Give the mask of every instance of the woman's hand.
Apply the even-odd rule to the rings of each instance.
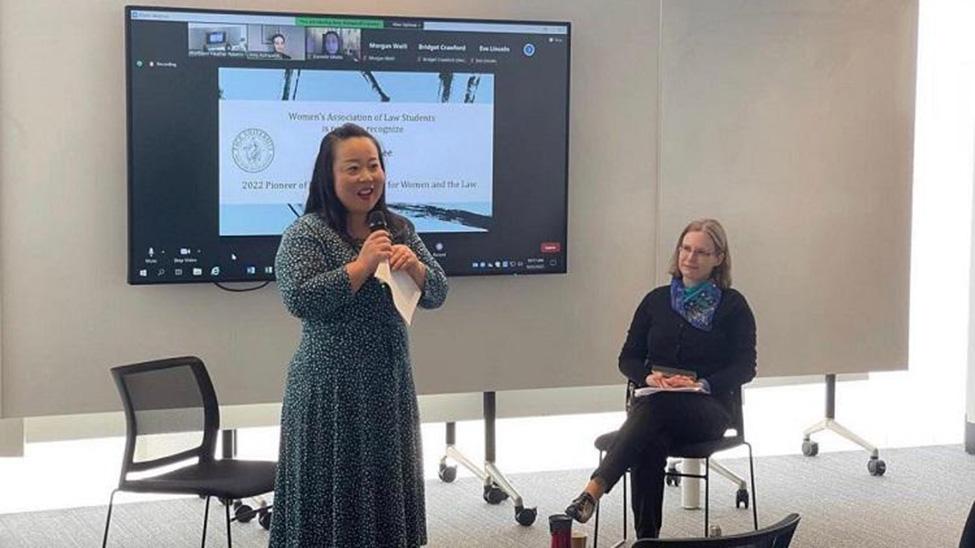
[[[670,388],[681,388],[692,387],[697,388],[701,385],[692,378],[682,375],[676,375],[668,378],[667,379]]]
[[[399,244],[392,246],[392,251],[390,259],[390,267],[392,271],[396,271],[403,270],[412,278],[418,287],[422,289],[424,285],[426,276],[426,267],[417,257],[411,248],[405,245]]]
[[[392,245],[392,253],[390,259],[390,267],[392,271],[404,270],[409,274],[414,274],[421,265],[414,252],[408,246],[400,244]]]
[[[665,376],[658,372],[654,372],[646,377],[645,381],[648,386],[659,388],[672,388],[695,387],[699,387],[699,383],[687,376],[681,375]]]
[[[657,372],[653,372],[646,377],[645,381],[647,385],[651,387],[661,388],[665,388],[668,386],[665,384],[666,378],[661,373]]]
[[[386,260],[391,260],[393,246],[388,232],[382,230],[378,230],[371,233],[364,242],[356,260],[358,262],[366,276],[372,276],[380,263]]]

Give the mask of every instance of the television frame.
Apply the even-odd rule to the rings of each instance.
[[[568,21],[519,19],[467,18],[388,14],[335,14],[287,11],[225,9],[141,5],[126,5],[124,12],[126,111],[126,185],[127,193],[126,278],[129,285],[163,285],[213,283],[266,282],[276,281],[276,274],[233,277],[221,277],[217,279],[188,279],[153,282],[140,279],[132,267],[133,186],[135,177],[133,163],[132,140],[133,136],[132,87],[133,60],[131,56],[131,15],[133,11],[188,12],[203,14],[262,16],[275,16],[353,19],[388,19],[421,21],[434,21],[442,23],[469,23],[525,25],[545,26],[550,25],[565,26],[566,48],[565,87],[566,98],[565,115],[566,125],[564,155],[565,176],[563,181],[564,199],[561,208],[565,222],[562,237],[564,244],[561,254],[562,261],[559,270],[547,270],[507,272],[486,270],[478,272],[447,272],[448,277],[494,276],[529,276],[567,274],[569,259],[569,214],[568,201],[569,197],[571,101],[571,49],[572,23]],[[418,232],[421,237],[428,233]]]

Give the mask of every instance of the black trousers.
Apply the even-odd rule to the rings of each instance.
[[[662,522],[662,511],[665,465],[670,449],[676,445],[719,439],[730,426],[731,418],[725,405],[710,395],[682,393],[659,393],[635,398],[614,442],[591,478],[599,478],[608,492],[629,468],[632,476],[632,504],[637,538],[657,538]]]

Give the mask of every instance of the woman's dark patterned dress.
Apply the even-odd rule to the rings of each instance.
[[[341,239],[318,215],[304,215],[284,232],[276,260],[277,280],[286,308],[302,321],[302,337],[289,369],[282,408],[280,449],[270,543],[271,547],[412,547],[426,544],[426,533],[421,444],[417,403],[408,350],[407,328],[394,307],[387,291],[372,277],[354,294],[344,266],[356,258],[359,249]],[[427,309],[441,306],[447,294],[446,275],[412,229],[405,242],[428,269],[420,306]]]

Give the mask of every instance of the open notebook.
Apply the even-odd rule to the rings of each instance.
[[[634,397],[640,397],[655,394],[659,392],[676,392],[707,393],[700,387],[689,387],[671,388],[649,387],[650,386],[636,389],[633,393]]]

